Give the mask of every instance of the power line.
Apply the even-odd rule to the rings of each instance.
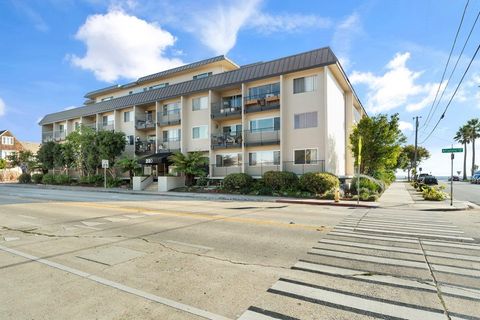
[[[425,127],[430,120],[430,117],[433,116],[432,111],[436,101],[443,81],[452,55],[454,49],[456,44],[457,39],[461,29],[469,2],[471,0],[467,0],[467,2],[464,9],[460,23],[457,29],[457,30],[447,61],[440,81],[437,89],[436,94],[429,111],[424,124],[423,127]]]
[[[465,49],[472,34],[480,15],[480,11],[479,11],[467,37],[460,53],[452,70],[444,88],[443,89],[441,95],[436,104],[431,115],[432,116],[429,121],[424,124],[426,128],[433,117],[443,97],[456,69]]]
[[[441,120],[445,117],[446,112],[448,109],[460,86],[462,83],[467,73],[477,54],[480,48],[480,44],[476,50],[466,69],[461,78],[455,90],[447,104],[441,116],[430,133],[429,134],[420,144],[421,144],[425,143],[436,129]]]

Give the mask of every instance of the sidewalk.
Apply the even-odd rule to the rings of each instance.
[[[454,201],[452,206],[450,206],[450,200],[440,201],[430,201],[424,200],[420,193],[413,188],[408,182],[394,182],[384,193],[379,200],[379,206],[384,208],[395,207],[399,208],[403,207],[406,209],[410,208],[411,209],[429,211],[451,211],[466,210],[474,208],[475,206],[469,202],[463,201]]]

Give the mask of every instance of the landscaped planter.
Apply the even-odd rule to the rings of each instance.
[[[164,192],[185,186],[185,177],[167,176],[159,176],[158,179],[158,191],[160,192]]]

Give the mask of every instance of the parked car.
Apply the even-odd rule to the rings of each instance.
[[[418,181],[419,184],[430,185],[438,185],[438,181],[437,181],[436,177],[429,175],[425,175],[427,176],[420,177]]]
[[[418,175],[416,179],[416,181],[418,181],[419,183],[420,179],[421,179],[427,176],[429,176],[429,174],[427,173],[422,173]]]
[[[460,181],[460,180],[459,176],[453,176],[453,181]],[[452,179],[452,177],[450,177],[449,176],[448,181],[451,181]]]
[[[472,177],[471,182],[473,184],[480,184],[480,174],[476,174]]]

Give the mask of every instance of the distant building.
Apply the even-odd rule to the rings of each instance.
[[[6,159],[7,156],[13,153],[24,149],[22,145],[13,135],[9,130],[0,130],[0,158]]]
[[[176,151],[186,152],[203,151],[210,161],[209,176],[213,178],[222,178],[230,173],[243,172],[255,177],[261,176],[265,171],[289,171],[301,174],[312,171],[326,171],[342,176],[351,176],[354,172],[354,162],[348,138],[353,126],[366,114],[337,58],[328,47],[269,61],[240,66],[222,55],[142,77],[132,83],[111,86],[90,92],[85,95],[85,106],[46,115],[39,123],[42,128],[42,142],[53,141],[62,142],[70,132],[83,127],[89,127],[95,130],[110,130],[126,133],[126,155],[137,156],[142,164],[154,175],[160,176],[168,173],[167,156]]]
[[[24,151],[29,151],[33,153],[31,154],[36,154],[40,147],[40,143],[28,141],[22,141],[20,142],[22,146]]]

